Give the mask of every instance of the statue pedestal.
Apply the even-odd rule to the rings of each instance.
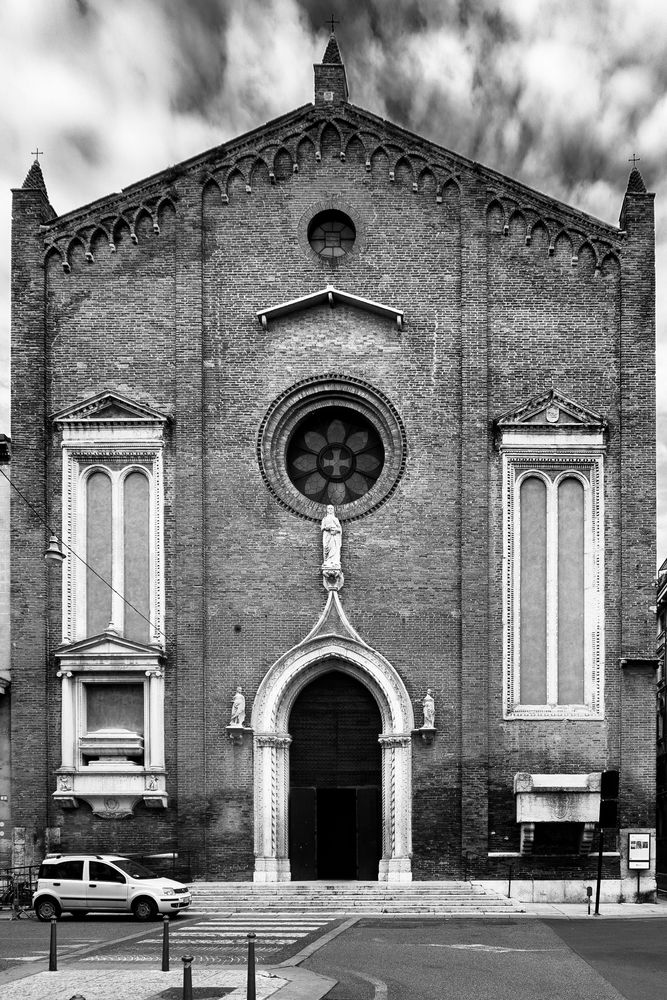
[[[323,564],[321,568],[322,569],[323,583],[324,588],[328,591],[340,591],[344,584],[344,574],[340,568],[329,567]]]
[[[227,738],[235,745],[243,745],[245,739],[252,737],[253,731],[251,728],[239,725],[228,725],[226,728]]]
[[[432,745],[435,739],[436,733],[437,731],[435,727],[421,727],[421,728],[412,730],[412,734],[413,738],[419,737],[425,745]]]

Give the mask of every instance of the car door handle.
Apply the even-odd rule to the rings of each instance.
[[[95,883],[89,883],[89,887],[92,888],[96,888],[97,886],[97,884]]]

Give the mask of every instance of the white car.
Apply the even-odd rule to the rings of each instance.
[[[159,877],[138,862],[126,857],[115,855],[101,855],[65,854],[47,856],[40,866],[36,890],[33,895],[33,907],[39,920],[46,921],[66,911],[76,914],[91,912],[132,912],[137,919],[144,921],[152,919],[160,913],[173,915],[190,906],[192,898],[189,887],[170,878]]]

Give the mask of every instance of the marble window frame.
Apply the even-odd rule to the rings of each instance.
[[[543,441],[532,441],[532,449],[503,450],[503,718],[507,720],[574,719],[599,720],[604,718],[604,528],[604,468],[603,455],[594,451],[568,450],[546,446]],[[553,528],[547,534],[547,573],[553,574],[558,556],[558,540],[552,525],[558,509],[553,497],[564,478],[574,477],[584,485],[584,606],[585,631],[584,664],[584,700],[582,704],[557,704],[557,659],[554,649],[557,621],[557,607],[553,600],[547,604],[547,685],[548,699],[545,704],[527,704],[520,701],[520,492],[521,483],[531,474],[547,482],[547,517]],[[557,582],[551,579],[548,586],[551,597],[557,590]]]
[[[154,427],[138,426],[93,426],[64,427],[62,447],[63,463],[63,522],[62,533],[66,554],[72,550],[85,558],[86,544],[86,486],[88,478],[97,470],[110,476],[112,487],[112,576],[110,582],[116,591],[123,592],[123,486],[128,475],[137,471],[147,475],[149,486],[149,600],[147,617],[151,624],[148,641],[161,645],[164,624],[163,483],[163,446],[161,426]],[[86,583],[87,569],[83,561],[72,554],[63,563],[62,643],[73,643],[87,638]],[[125,607],[122,596],[112,590],[111,601],[111,621],[116,632],[123,634],[125,622]]]

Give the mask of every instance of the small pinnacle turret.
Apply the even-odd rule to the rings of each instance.
[[[315,105],[321,105],[325,104],[334,105],[348,102],[348,88],[345,70],[336,36],[332,30],[321,64],[315,64]]]
[[[647,189],[640,172],[635,165],[633,166],[628,179],[627,192],[636,193],[646,193]]]
[[[28,172],[22,186],[23,189],[39,190],[48,198],[48,194],[40,165],[38,159],[35,159]]]
[[[323,64],[338,64],[342,65],[342,58],[335,33],[332,30],[322,61]]]

